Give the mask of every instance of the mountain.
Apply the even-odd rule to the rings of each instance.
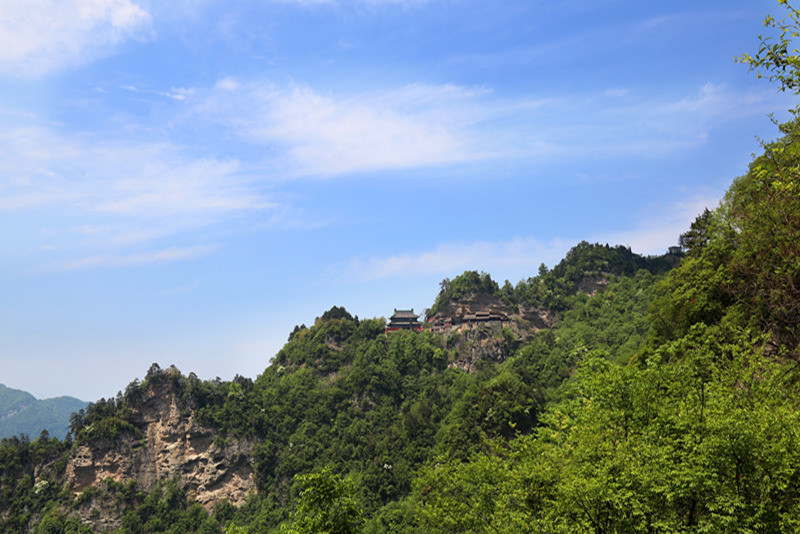
[[[798,532],[800,528],[800,228],[800,128],[795,124],[734,182],[720,207],[699,217],[673,253],[647,259],[622,246],[578,243],[559,264],[516,284],[496,284],[487,273],[469,271],[444,282],[424,321],[394,332],[383,318],[360,319],[336,305],[308,325],[296,326],[286,343],[256,379],[207,380],[153,363],[142,382],[134,381],[115,398],[93,402],[70,419],[73,440],[11,438],[0,441],[0,532],[296,533],[605,532]],[[25,393],[9,392],[8,410],[25,413],[31,400]]]
[[[51,436],[63,439],[67,432],[69,425],[69,419],[71,414],[85,408],[89,404],[74,397],[66,396],[41,400],[36,399],[33,395],[21,390],[12,389],[0,384],[0,438],[6,438],[16,435],[25,434],[31,437],[37,437],[43,430],[47,430]]]
[[[73,416],[74,442],[64,443],[57,440],[6,441],[0,449],[0,458],[18,458],[0,479],[0,489],[10,494],[7,508],[0,501],[0,528],[23,523],[27,528],[50,521],[63,525],[89,525],[98,532],[161,532],[168,523],[173,531],[218,531],[227,524],[247,525],[253,532],[276,532],[297,505],[302,476],[321,472],[347,487],[349,473],[359,481],[351,490],[375,532],[397,531],[397,521],[413,526],[416,518],[391,519],[407,506],[419,473],[428,462],[442,455],[465,460],[484,449],[488,440],[508,440],[536,429],[547,405],[563,397],[562,384],[570,376],[586,344],[607,348],[627,360],[650,332],[646,316],[655,285],[665,274],[641,269],[634,273],[579,274],[574,262],[597,268],[587,257],[620,258],[631,256],[629,250],[583,243],[557,269],[525,281],[516,292],[503,292],[488,274],[468,271],[441,285],[437,313],[429,315],[422,329],[388,332],[384,318],[359,319],[336,305],[308,326],[296,326],[287,343],[258,378],[208,381],[154,364],[141,382],[135,381],[117,398],[99,400]],[[49,517],[35,518],[48,498],[61,499],[62,505],[48,509]],[[558,311],[543,307],[549,300],[534,299],[540,285],[558,306]]]

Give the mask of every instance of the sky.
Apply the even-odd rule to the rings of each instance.
[[[579,241],[627,245],[640,254],[662,254],[706,207],[715,208],[733,179],[745,173],[760,141],[778,136],[768,114],[784,120],[793,100],[733,58],[757,50],[765,14],[784,16],[775,0],[722,0],[651,2],[636,0],[236,0],[2,0],[0,12],[0,383],[46,398],[67,395],[90,401],[113,396],[156,362],[207,379],[260,375],[297,324],[309,324],[335,304],[362,318],[390,316],[395,308],[430,308],[442,279],[470,270],[487,271],[501,284],[535,276],[541,263],[552,267]]]

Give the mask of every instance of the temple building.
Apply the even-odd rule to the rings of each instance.
[[[413,309],[407,310],[402,310],[394,309],[394,312],[390,319],[386,327],[385,332],[401,330],[422,330],[423,326],[421,322],[418,319],[419,315],[414,313]]]

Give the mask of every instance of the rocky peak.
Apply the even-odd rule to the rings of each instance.
[[[446,324],[457,325],[474,321],[479,314],[506,319],[510,317],[513,310],[496,295],[481,292],[468,294],[462,297],[455,297],[444,303],[436,313],[427,320],[434,324]]]
[[[131,410],[129,421],[137,431],[125,431],[115,439],[101,438],[76,446],[67,464],[67,485],[76,494],[91,486],[99,486],[107,477],[119,482],[135,481],[140,489],[150,491],[159,480],[176,479],[189,495],[209,509],[216,503],[225,499],[236,505],[243,504],[248,494],[256,489],[250,455],[253,444],[249,441],[234,439],[220,440],[213,429],[199,423],[192,409],[179,409],[174,383],[170,380],[162,380],[145,389],[129,403]],[[116,526],[112,519],[108,526]],[[83,512],[90,514],[94,511],[90,509]]]

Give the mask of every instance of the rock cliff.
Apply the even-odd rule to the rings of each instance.
[[[520,343],[530,340],[535,333],[541,330],[552,328],[556,320],[556,313],[549,311],[531,307],[520,306],[516,311],[497,296],[485,293],[473,293],[462,297],[453,299],[441,306],[438,312],[427,320],[434,330],[448,335],[448,347],[455,347],[459,356],[449,365],[467,372],[475,372],[479,362],[484,360],[500,362],[509,357]]]
[[[251,461],[252,442],[237,439],[217,440],[215,431],[199,423],[191,409],[180,411],[172,382],[164,381],[145,390],[140,399],[131,403],[130,421],[136,430],[125,431],[115,439],[99,438],[75,447],[68,461],[66,470],[67,482],[69,489],[79,495],[87,487],[100,487],[104,480],[109,478],[117,482],[135,481],[140,489],[150,491],[159,480],[176,479],[189,496],[210,510],[216,502],[226,499],[237,506],[243,504],[248,494],[256,489]],[[97,512],[91,504],[79,511],[80,515],[97,516]],[[109,517],[100,522],[101,526],[115,528],[118,518]]]

